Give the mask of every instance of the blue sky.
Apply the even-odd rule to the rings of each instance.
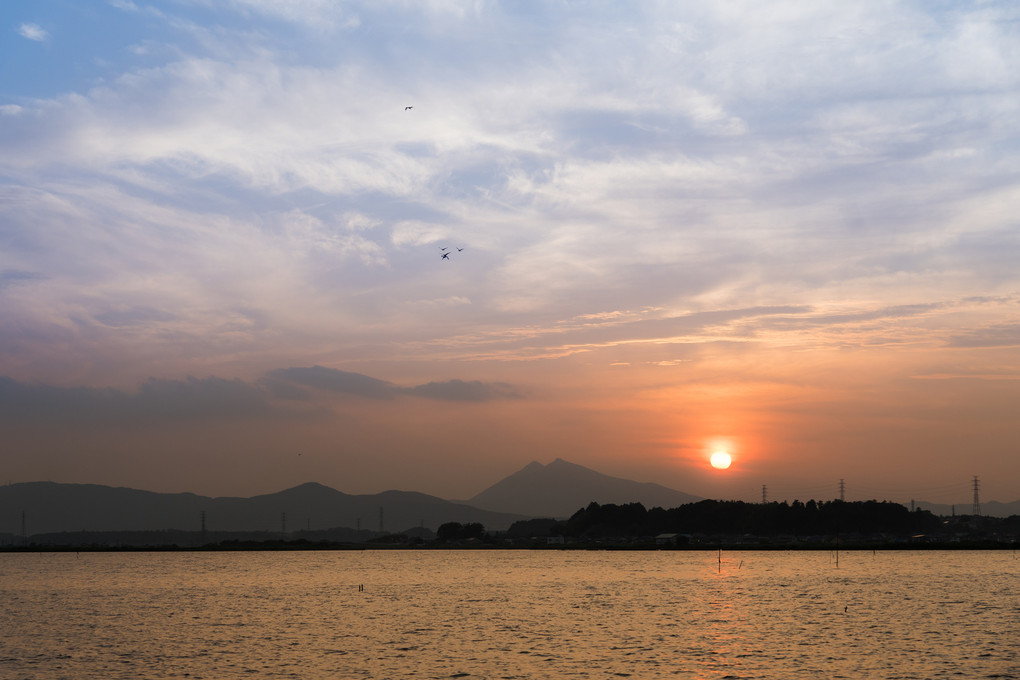
[[[689,493],[754,498],[763,483],[801,493],[849,478],[874,495],[909,495],[947,486],[964,496],[975,473],[1004,501],[1020,497],[1015,451],[1020,332],[1017,229],[1020,11],[1013,2],[843,2],[593,3],[235,1],[79,2],[36,0],[0,5],[0,315],[0,396],[62,427],[59,434],[17,430],[25,455],[10,462],[11,476],[220,493],[260,492],[313,479],[353,492],[392,486],[465,497],[531,461],[561,457],[614,474],[661,481]],[[726,478],[705,471],[704,459],[720,441],[734,450],[736,464]],[[181,470],[179,451],[208,462],[210,474],[197,481]],[[301,469],[288,468],[279,451],[306,445]],[[174,433],[162,451],[138,452],[167,430]],[[881,483],[922,469],[919,479],[891,489]],[[147,413],[129,435],[110,423]],[[385,384],[386,400],[358,391]],[[471,437],[446,436],[469,420]],[[97,413],[91,426],[70,413]],[[194,404],[214,404],[197,420]]]

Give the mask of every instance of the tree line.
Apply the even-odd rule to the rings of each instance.
[[[582,539],[594,538],[654,536],[667,533],[735,536],[744,535],[771,537],[782,535],[804,536],[865,535],[886,534],[898,536],[935,533],[943,527],[943,520],[926,510],[911,511],[901,504],[887,501],[863,501],[859,502],[827,501],[748,503],[741,501],[705,500],[669,509],[657,507],[646,509],[641,503],[615,504],[601,504],[594,502],[576,512],[567,520],[530,520],[515,523],[507,533],[512,536],[536,535],[559,536]]]

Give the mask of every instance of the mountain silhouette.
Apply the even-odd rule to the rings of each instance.
[[[434,530],[446,522],[481,523],[489,530],[500,530],[525,517],[480,509],[415,492],[391,491],[370,495],[349,495],[317,483],[308,483],[278,492],[249,498],[231,497],[210,498],[190,493],[169,494],[100,485],[30,482],[0,486],[0,533],[21,534],[21,519],[24,514],[27,535],[70,531],[201,530],[203,511],[207,531],[265,531],[277,533],[309,528],[318,530],[336,527],[346,527],[397,532],[413,527],[424,526]]]
[[[343,527],[399,533],[418,526],[434,530],[446,522],[482,523],[488,531],[503,531],[515,521],[539,517],[566,518],[593,502],[608,504],[642,503],[646,507],[674,508],[704,499],[653,483],[643,483],[612,477],[558,458],[547,465],[533,462],[466,501],[451,501],[421,493],[395,490],[369,495],[349,495],[318,483],[307,483],[275,493],[249,497],[207,497],[189,493],[161,493],[103,485],[30,482],[0,486],[0,535],[21,536],[23,516],[26,535],[66,532],[201,530],[203,512],[207,532],[268,532],[274,534],[310,529],[314,531]],[[1020,501],[1007,503],[983,502],[982,515],[999,517],[1020,514]],[[916,505],[940,515],[969,514],[971,505],[933,505],[919,500]]]
[[[670,508],[698,501],[702,498],[653,483],[644,483],[608,476],[585,467],[558,458],[547,465],[533,462],[473,497],[463,502],[472,506],[493,511],[556,518],[566,518],[592,502],[620,504],[640,502],[647,508],[657,507]]]
[[[973,507],[972,503],[948,504],[938,504],[925,501],[916,501],[914,505],[920,509],[929,511],[936,515],[943,516],[967,515],[972,513]],[[981,515],[986,516],[1003,518],[1015,515],[1020,515],[1020,500],[1007,503],[995,501],[987,501],[980,504]]]

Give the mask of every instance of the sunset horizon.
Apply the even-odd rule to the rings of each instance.
[[[1016,155],[1020,129],[1020,10],[1005,2],[639,4],[229,2],[112,0],[102,3],[10,2],[0,13],[0,364],[1,481],[85,483],[217,496],[253,496],[313,482],[358,495],[403,488],[447,499],[467,498],[530,463],[562,459],[616,477],[657,484],[707,498],[749,501],[837,498],[843,483],[847,498],[969,504],[976,485],[983,500],[1020,500],[1020,171]]]

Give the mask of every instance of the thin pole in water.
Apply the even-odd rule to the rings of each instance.
[[[721,546],[718,551],[718,573],[721,573]]]

